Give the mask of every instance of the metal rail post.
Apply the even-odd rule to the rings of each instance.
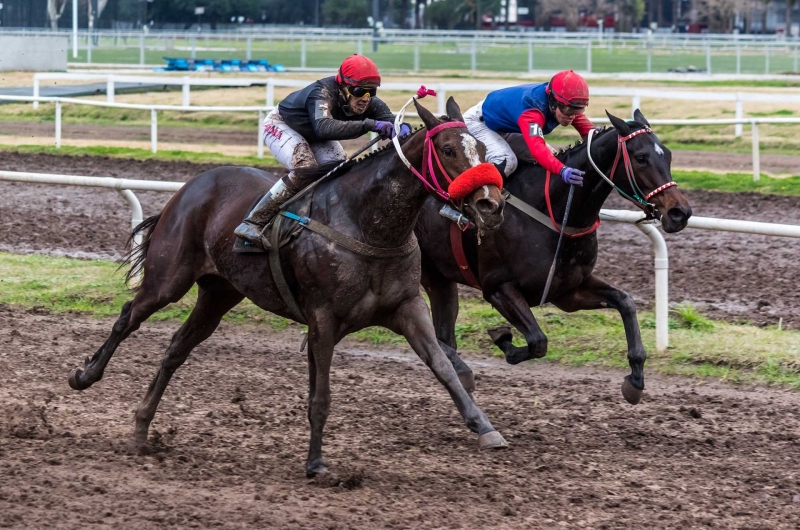
[[[275,83],[274,85],[274,79],[270,78],[267,80],[266,91],[266,107],[271,108],[275,107],[274,92]]]
[[[257,156],[259,159],[263,158],[264,151],[263,147],[264,145],[264,141],[262,136],[264,117],[264,111],[259,110],[258,115],[257,140]]]
[[[62,128],[61,126],[62,110],[60,101],[56,101],[55,106],[55,147],[60,149],[61,145]]]
[[[711,75],[712,73],[711,47],[709,43],[707,43],[706,46],[706,71],[707,75]]]
[[[186,107],[190,106],[190,79],[187,75],[183,77],[182,92],[182,106]]]
[[[34,73],[33,86],[33,98],[40,98],[40,84],[39,80]],[[34,101],[32,105],[32,109],[39,109],[39,101]]]
[[[306,68],[306,57],[307,53],[306,46],[306,41],[303,37],[303,39],[301,39],[301,68]]]
[[[739,42],[737,39],[736,46],[736,74],[739,75],[741,74],[741,47]]]
[[[414,46],[413,67],[413,71],[418,72],[420,69],[420,50],[419,43],[415,43]]]
[[[472,40],[471,51],[471,71],[476,71],[477,67],[477,45],[476,41],[477,39],[477,35],[476,38]]]
[[[92,33],[90,29],[87,33],[87,64],[91,64],[92,62],[92,45],[93,47],[92,38]]]
[[[436,89],[437,95],[437,114],[442,115],[446,114],[446,100],[447,92],[444,84],[440,84]]]
[[[532,72],[534,68],[533,41],[529,39],[528,44],[528,72]]]
[[[191,59],[196,59],[197,40],[195,35],[192,35],[191,40]]]
[[[736,95],[735,120],[743,120],[743,104],[740,93],[737,92]],[[735,138],[741,138],[743,134],[743,123],[735,123]]]
[[[800,45],[796,44],[794,48],[793,61],[793,70],[794,72],[798,72],[798,48],[800,48]]]
[[[252,37],[248,36],[246,40],[246,60],[249,61],[252,59]]]
[[[107,101],[110,103],[114,103],[115,99],[115,83],[113,74],[109,74],[107,78],[106,86],[107,96]]]
[[[586,56],[587,64],[587,72],[590,73],[592,72],[592,43],[590,39],[587,44]]]
[[[134,229],[143,222],[143,211],[140,202],[136,196],[131,190],[125,189],[118,189],[118,193],[127,201],[131,208],[132,215],[131,216],[131,228]],[[133,242],[134,247],[141,245],[142,241],[142,237],[141,233],[138,233],[133,236]]]
[[[760,160],[759,141],[758,120],[751,120],[752,134],[752,153],[753,175],[754,182],[760,181]]]
[[[632,114],[636,109],[640,109],[641,107],[641,97],[637,94],[635,94],[632,99]]]
[[[765,74],[768,75],[770,71],[770,52],[769,45],[765,43]]]
[[[158,141],[157,136],[157,112],[155,109],[151,109],[151,153],[157,153],[157,145]]]
[[[140,58],[139,62],[141,66],[145,64],[145,39],[143,33],[139,38],[139,44]]]
[[[652,73],[652,41],[648,41],[647,46],[647,73]]]
[[[640,224],[636,226],[650,238],[654,249],[655,285],[655,308],[656,330],[656,352],[663,352],[669,347],[669,327],[668,323],[669,315],[669,296],[668,287],[669,269],[668,250],[664,239],[658,229],[649,224]]]

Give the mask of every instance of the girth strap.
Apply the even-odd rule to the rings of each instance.
[[[417,248],[417,240],[415,236],[412,232],[407,242],[400,247],[390,248],[377,247],[366,244],[307,217],[302,217],[292,213],[283,211],[280,215],[295,221],[305,228],[324,237],[337,244],[355,253],[366,257],[377,258],[386,258],[406,256],[412,252]]]
[[[453,255],[465,281],[470,286],[477,289],[481,289],[479,282],[473,273],[470,267],[463,248],[463,242],[462,237],[463,233],[457,224],[450,222],[450,238]]]
[[[271,274],[281,297],[286,304],[293,315],[299,322],[306,324],[307,322],[289,286],[282,269],[280,254],[280,233],[282,218],[279,214],[274,220],[270,234],[270,240],[269,261]]]
[[[515,196],[504,190],[504,196],[506,203],[513,206],[535,220],[556,232],[560,231],[554,226],[549,216],[541,212]],[[579,237],[595,231],[599,225],[599,219],[590,227],[586,228],[566,227],[562,227],[564,234],[570,237]]]

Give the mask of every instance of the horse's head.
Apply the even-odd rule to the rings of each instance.
[[[493,230],[500,226],[503,220],[504,200],[501,193],[502,178],[495,167],[485,161],[486,150],[484,145],[473,137],[463,124],[463,119],[460,108],[451,96],[446,105],[447,117],[441,120],[415,101],[416,110],[427,130],[426,135],[430,138],[435,154],[431,159],[423,159],[423,164],[428,166],[428,179],[435,182],[439,187],[450,195],[452,201],[459,206],[464,214],[481,230]],[[455,126],[447,126],[448,122]]]
[[[634,185],[638,187],[640,192],[647,201],[655,205],[664,229],[667,233],[677,232],[685,228],[692,213],[692,208],[687,200],[674,184],[671,174],[671,151],[662,144],[653,132],[633,135],[638,131],[650,130],[649,124],[639,109],[635,109],[633,122],[627,122],[606,112],[613,126],[621,138],[634,136],[624,142],[634,176],[633,184],[625,175],[624,163],[617,166],[617,174],[610,177],[627,193],[635,196]]]

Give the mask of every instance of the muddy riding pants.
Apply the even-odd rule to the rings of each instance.
[[[263,137],[265,144],[280,163],[290,170],[297,168],[311,167],[336,160],[344,160],[347,155],[341,144],[337,141],[328,141],[311,144],[302,136],[287,125],[281,117],[277,109],[268,114],[264,121],[263,132]]]
[[[510,176],[517,167],[518,163],[517,157],[508,143],[500,134],[488,128],[482,118],[482,108],[483,100],[463,114],[464,121],[470,133],[478,140],[484,143],[486,147],[486,161],[495,164],[502,164],[504,160],[506,162],[505,171],[506,176]]]

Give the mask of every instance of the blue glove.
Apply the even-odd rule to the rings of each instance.
[[[586,172],[565,166],[561,171],[561,178],[566,184],[579,186],[583,186],[583,177]]]
[[[382,139],[388,139],[392,137],[394,130],[394,126],[391,122],[383,121],[376,121],[374,126],[372,130],[378,133]]]
[[[400,126],[400,132],[399,136],[402,137],[411,134],[412,130],[410,126],[403,122]]]

